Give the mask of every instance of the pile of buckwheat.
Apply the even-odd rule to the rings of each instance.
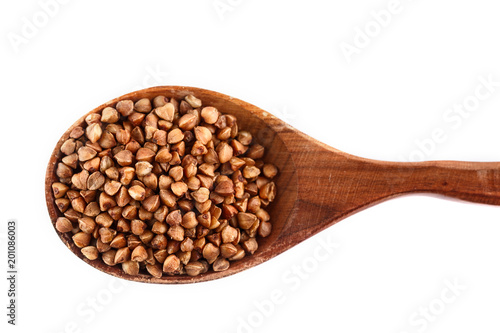
[[[109,266],[120,265],[126,274],[133,275],[146,272],[159,279],[162,275],[187,274],[194,277],[211,269],[216,272],[227,270],[232,262],[254,253],[258,249],[257,237],[267,237],[271,232],[270,216],[265,208],[276,196],[276,186],[272,180],[278,172],[277,166],[263,163],[264,147],[254,142],[251,132],[239,131],[236,117],[219,112],[216,108],[202,105],[201,100],[189,94],[182,101],[157,95],[153,100],[144,98],[137,101],[121,100],[113,107],[107,107],[86,117],[85,124],[74,128],[60,148],[62,155],[55,171],[59,181],[51,184],[56,204],[63,216],[57,219],[55,226],[60,233],[71,233],[73,241],[88,260],[101,260]]]

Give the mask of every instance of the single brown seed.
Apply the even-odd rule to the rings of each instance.
[[[143,182],[145,186],[152,190],[156,190],[158,186],[158,179],[155,173],[150,173],[150,174],[147,175],[143,177]],[[153,168],[153,172],[154,172],[154,166]]]
[[[275,199],[276,193],[276,186],[274,182],[269,182],[260,189],[259,194],[260,198],[267,200],[268,200],[271,202]]]
[[[135,176],[135,169],[132,167],[124,167],[119,169],[120,181],[122,184],[123,185],[129,185]]]
[[[166,236],[162,234],[157,234],[159,235],[154,236],[151,241],[151,247],[158,250],[165,249],[167,246],[168,242]]]
[[[122,186],[116,195],[116,202],[119,207],[124,207],[128,204],[129,204],[132,199],[130,196],[126,187]]]
[[[104,185],[104,190],[108,195],[113,196],[119,191],[122,185],[121,183],[115,180],[112,180]]]
[[[60,150],[66,155],[69,155],[74,153],[76,147],[76,143],[75,140],[70,138],[71,139],[66,140],[61,146]]]
[[[99,235],[102,242],[107,244],[112,242],[114,240],[116,233],[116,231],[112,229],[103,227],[104,228],[99,228]],[[116,243],[114,244],[118,245],[118,243]]]
[[[140,267],[138,262],[132,261],[127,261],[123,263],[122,264],[122,268],[125,273],[129,275],[135,275],[139,274],[139,271]]]
[[[242,144],[247,146],[251,144],[252,140],[252,136],[250,132],[244,131],[240,131],[238,134],[238,141]]]
[[[204,269],[204,265],[200,262],[196,261],[194,261],[189,263],[184,267],[186,271],[186,273],[190,276],[196,276],[200,274],[201,274]]]
[[[101,213],[95,217],[95,221],[99,226],[107,228],[111,227],[114,221],[110,214],[106,212],[102,212],[104,213]]]
[[[72,176],[71,181],[76,188],[82,190],[86,190],[87,188],[87,181],[89,176],[89,172],[86,170],[82,170],[81,172]]]
[[[77,139],[81,137],[84,133],[83,127],[77,126],[70,132],[70,138]]]
[[[64,213],[64,216],[70,220],[71,222],[76,223],[81,216],[81,214],[77,212],[72,208],[68,208]]]
[[[103,253],[109,251],[111,248],[112,247],[108,244],[102,242],[100,238],[98,238],[96,242],[96,247],[99,253]]]
[[[118,180],[120,176],[120,174],[119,170],[115,167],[110,167],[104,172],[108,178],[114,180]]]
[[[107,107],[102,110],[101,122],[112,123],[116,123],[119,119],[119,115],[117,110],[111,107]]]
[[[201,156],[207,153],[208,151],[205,145],[203,145],[200,141],[196,141],[193,146],[191,150],[191,154],[194,156]]]
[[[168,148],[161,148],[156,155],[155,160],[156,162],[163,163],[167,163],[171,161],[172,159],[172,155],[169,150]]]
[[[152,110],[151,101],[147,98],[142,98],[136,102],[134,106],[135,110],[142,113],[146,113],[151,111]]]
[[[185,183],[180,181],[181,182],[176,182],[171,185],[171,189],[172,193],[179,197],[183,195],[187,192],[188,188],[186,184]]]
[[[187,185],[189,190],[194,191],[195,191],[200,188],[200,180],[196,177],[193,176],[193,177],[188,178],[186,182]]]
[[[260,169],[254,166],[245,166],[242,173],[245,178],[250,179],[257,177],[260,173]]]
[[[193,198],[195,200],[200,203],[206,202],[209,198],[210,192],[207,188],[203,187],[201,187],[196,191],[192,192],[191,195]]]
[[[153,104],[155,108],[161,107],[167,103],[168,103],[169,99],[165,96],[158,95],[160,96],[156,96],[153,100]]]
[[[213,244],[217,247],[220,247],[221,243],[221,233],[214,233],[206,236],[207,240]],[[210,229],[214,229],[216,228],[212,228]]]
[[[92,236],[91,235],[84,232],[79,232],[72,236],[73,241],[77,247],[82,248],[88,246],[90,242]]]
[[[257,179],[255,181],[256,184],[259,189],[259,190],[263,188],[262,187],[270,182],[270,180],[268,178],[260,176],[261,177],[257,177]]]
[[[98,255],[99,253],[96,247],[92,246],[88,246],[81,249],[82,254],[88,259],[90,260],[94,260],[98,258]]]
[[[125,262],[130,260],[131,255],[131,251],[130,248],[126,247],[122,247],[124,248],[117,249],[115,254],[114,263],[117,264]]]
[[[223,229],[221,235],[223,244],[224,243],[231,243],[235,241],[238,235],[238,233],[236,229],[228,225]]]
[[[109,266],[113,266],[115,265],[115,261],[116,251],[117,250],[111,249],[102,254],[102,256],[101,256],[104,263]]]
[[[247,157],[255,160],[256,159],[261,159],[264,155],[264,147],[258,144],[254,144],[254,145],[250,147],[246,154]]]
[[[85,122],[89,125],[96,123],[99,123],[101,119],[101,115],[97,113],[93,113],[88,115],[85,117]]]
[[[202,104],[201,100],[192,95],[187,95],[185,98],[185,100],[190,106],[194,108],[198,108],[202,106]]]
[[[127,166],[133,163],[133,155],[131,151],[127,150],[122,150],[114,156],[115,159],[120,166]]]
[[[147,227],[147,224],[141,220],[135,219],[131,221],[131,229],[132,233],[136,235],[140,235],[143,234]]]
[[[190,238],[186,238],[181,242],[180,247],[181,251],[186,252],[190,252],[194,249],[193,240]]]
[[[182,241],[184,238],[184,228],[180,225],[173,225],[168,229],[167,234],[169,236],[174,240],[178,241]]]
[[[146,127],[152,127],[156,129],[158,129],[158,125],[159,117],[153,112],[151,112],[147,114],[142,125]]]
[[[264,221],[268,221],[270,220],[270,216],[268,212],[261,208],[255,212],[255,214],[259,220]]]
[[[86,206],[84,211],[83,214],[90,217],[96,217],[100,212],[99,206],[97,202],[93,201],[95,202],[91,202]]]
[[[140,126],[143,122],[145,118],[145,114],[143,113],[138,112],[134,112],[127,118],[133,126]]]
[[[204,162],[211,164],[215,164],[219,163],[219,161],[218,156],[216,152],[213,148],[207,147],[209,148],[207,152],[203,157]],[[213,141],[212,142],[213,144]]]
[[[115,136],[108,131],[104,131],[99,141],[98,142],[102,149],[109,149],[115,147],[116,145],[116,143]]]
[[[116,141],[121,144],[126,144],[130,142],[131,138],[131,133],[127,130],[123,129],[119,129],[116,134]]]
[[[167,250],[165,249],[161,249],[154,252],[154,257],[158,262],[163,264],[167,257],[169,255]]]
[[[216,152],[217,152],[220,163],[225,163],[229,161],[233,155],[233,148],[225,142],[221,142],[217,147]]]
[[[172,254],[171,253],[165,260],[163,264],[163,272],[167,273],[168,274],[172,274],[176,272],[180,267],[180,261],[178,257],[176,255]]]
[[[55,199],[64,197],[66,193],[69,189],[69,187],[62,183],[56,182],[51,185]]]
[[[224,271],[228,269],[230,265],[229,261],[223,258],[220,257],[216,259],[212,266],[212,267],[215,272]]]
[[[265,164],[262,169],[264,176],[271,179],[277,175],[278,171],[277,167],[275,165],[271,164]]]
[[[113,220],[117,220],[121,218],[122,214],[123,208],[118,206],[113,206],[115,207],[110,208],[107,212]]]
[[[148,175],[152,171],[153,167],[154,166],[150,163],[145,161],[140,161],[135,164],[135,171],[136,175],[140,177]]]
[[[112,247],[117,249],[126,247],[127,245],[127,241],[124,235],[125,234],[119,233],[111,240],[110,245]],[[107,232],[111,232],[112,235],[114,231],[110,229],[106,230],[108,228],[102,228],[98,231],[100,232],[101,240],[107,244],[106,240],[108,240],[108,237],[105,238],[107,239],[103,239],[103,232],[105,236]]]
[[[100,163],[100,159],[99,157],[95,157],[95,158],[85,162],[83,166],[83,168],[91,173],[95,172],[95,171],[99,170]]]
[[[86,135],[89,140],[93,143],[97,142],[101,137],[102,133],[102,129],[100,124],[98,123],[91,123],[86,129]]]
[[[161,278],[162,276],[162,267],[158,264],[148,264],[146,265],[146,269],[153,277],[157,278]]]
[[[259,226],[258,231],[259,236],[264,237],[265,237],[269,236],[272,230],[272,226],[271,223],[263,221],[264,222],[261,222]]]
[[[201,111],[201,116],[207,124],[215,124],[219,116],[219,113],[217,109],[213,107],[209,106],[208,107],[204,107]]]
[[[102,194],[101,192],[99,199],[99,203],[101,211],[106,211],[115,206],[116,206],[116,202],[112,196],[110,196],[104,192]]]
[[[258,221],[257,217],[254,214],[248,213],[239,212],[237,215],[238,223],[239,227],[246,230],[247,229],[248,229],[257,221]]]
[[[234,187],[233,182],[229,179],[219,182],[215,189],[215,192],[220,195],[225,196],[229,196],[233,194],[234,194]]]
[[[57,169],[56,170],[56,174],[59,178],[63,179],[72,177],[73,173],[72,169],[68,166],[63,163],[58,163]]]
[[[59,211],[63,213],[68,209],[70,204],[70,200],[66,198],[59,198],[55,200],[56,206],[58,207]]]
[[[171,191],[167,190],[160,190],[160,193],[159,193],[161,201],[164,204],[168,207],[172,208],[173,207],[176,205],[176,197]]]
[[[257,250],[258,246],[258,244],[255,238],[253,237],[252,237],[242,243],[242,246],[245,251],[251,254],[252,254]]]
[[[181,163],[179,152],[175,151],[172,154],[172,158],[170,162],[168,163],[171,165],[177,165]]]
[[[95,220],[89,217],[86,216],[79,219],[78,218],[79,227],[82,231],[88,234],[91,234],[94,230],[96,226]]]
[[[123,218],[119,218],[117,222],[117,224],[116,228],[118,232],[128,233],[131,230],[129,221]]]
[[[148,141],[152,140],[153,136],[158,130],[157,128],[150,126],[146,126],[144,127],[145,139]]]
[[[87,180],[87,189],[90,190],[95,190],[99,189],[103,186],[105,182],[105,178],[103,174],[98,171],[96,171],[89,176]]]
[[[92,148],[88,147],[80,147],[82,148],[78,149],[78,156],[80,161],[82,162],[87,161],[93,158],[97,155],[97,151]]]
[[[123,116],[127,117],[128,116],[132,113],[134,109],[134,105],[133,101],[129,100],[121,100],[123,101],[119,101],[116,106],[117,111]]]
[[[154,212],[159,208],[160,204],[160,200],[159,195],[154,195],[145,199],[142,203],[142,207],[149,212]]]
[[[182,131],[178,128],[172,130],[168,133],[167,142],[170,144],[174,144],[179,142],[183,140],[184,139],[184,135]]]
[[[224,141],[228,140],[231,136],[231,129],[230,127],[226,127],[222,129],[221,129],[217,135],[217,138],[222,141]]]
[[[208,263],[211,264],[216,260],[220,253],[220,249],[211,243],[208,243],[203,247],[202,254],[205,259],[207,259]]]
[[[171,103],[167,103],[163,106],[155,108],[155,112],[158,116],[160,118],[166,121],[171,122],[174,120],[175,108],[173,104]]]
[[[184,228],[189,229],[196,227],[198,224],[198,220],[196,219],[196,215],[194,211],[190,211],[183,215],[182,218],[181,224]]]
[[[184,129],[182,130],[188,131],[192,130],[196,125],[198,121],[198,117],[194,114],[185,114],[178,120],[178,124],[179,128]]]
[[[72,200],[71,201],[72,208],[76,211],[80,213],[83,213],[86,206],[86,204],[85,200],[81,197],[78,197]]]
[[[70,220],[64,217],[59,217],[56,221],[55,228],[56,226],[56,230],[62,233],[71,232],[69,231],[73,230],[73,226]]]
[[[138,185],[134,185],[128,189],[128,192],[130,196],[131,197],[135,200],[141,201],[145,199],[146,193],[146,191],[144,187]]]
[[[184,172],[183,167],[181,166],[176,166],[169,169],[169,176],[172,177],[173,180],[177,182],[181,180],[183,176]]]
[[[145,261],[148,257],[148,255],[146,250],[143,246],[139,245],[132,251],[131,258],[132,261],[141,262]]]
[[[152,150],[148,148],[141,148],[137,151],[136,156],[136,160],[139,161],[153,162],[155,156],[155,152]]]
[[[225,258],[229,258],[233,256],[237,253],[237,249],[234,244],[230,243],[223,243],[225,244],[221,244],[220,248],[221,256]]]
[[[72,168],[72,169],[76,169],[76,168],[78,165],[78,159],[79,161],[78,155],[77,153],[73,153],[73,154],[66,156],[62,158],[62,162],[66,165]]]

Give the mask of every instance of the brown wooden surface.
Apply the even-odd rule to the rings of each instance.
[[[427,192],[479,203],[500,205],[500,162],[472,162],[438,161],[410,163],[385,162],[366,159],[347,154],[330,147],[298,131],[267,112],[250,104],[223,94],[202,89],[187,87],[166,86],[150,88],[124,95],[96,108],[89,113],[99,112],[105,107],[115,105],[119,100],[126,99],[138,100],[145,97],[152,98],[159,95],[181,99],[190,93],[201,99],[204,105],[213,105],[222,112],[236,115],[241,129],[252,131],[258,142],[266,147],[265,161],[278,165],[280,173],[276,182],[278,191],[277,198],[269,207],[273,231],[269,237],[259,240],[259,250],[253,255],[232,263],[228,270],[221,272],[209,272],[195,277],[183,276],[165,276],[159,279],[147,275],[129,276],[123,273],[120,267],[108,267],[100,259],[92,261],[85,259],[68,234],[57,233],[69,249],[88,264],[109,274],[129,280],[152,283],[188,283],[206,281],[227,276],[249,268],[268,260],[355,212],[395,196],[407,193]],[[83,123],[86,115],[80,119],[61,137],[54,150],[47,168],[45,184],[47,206],[53,226],[60,214],[55,204],[50,184],[56,180],[55,167],[60,155],[59,148],[68,137],[72,128]]]

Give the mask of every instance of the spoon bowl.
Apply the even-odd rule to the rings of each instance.
[[[54,149],[47,168],[45,184],[46,203],[53,226],[61,214],[56,206],[51,186],[58,179],[54,171],[61,156],[60,147],[74,127],[82,125],[88,114],[99,112],[106,107],[115,106],[118,101],[125,99],[136,101],[142,98],[153,98],[158,95],[181,99],[191,94],[202,100],[204,104],[214,106],[223,113],[235,115],[242,129],[251,132],[258,142],[266,148],[265,161],[276,165],[280,171],[276,179],[277,191],[276,199],[268,208],[273,229],[268,237],[259,239],[259,248],[254,254],[232,263],[228,270],[217,272],[210,271],[193,277],[186,275],[163,276],[158,278],[143,274],[133,276],[125,274],[119,266],[107,266],[101,259],[89,260],[84,257],[69,235],[57,232],[64,244],[77,256],[90,265],[106,273],[128,280],[151,283],[168,284],[201,282],[225,277],[255,266],[272,258],[348,216],[370,206],[401,194],[421,192],[432,193],[474,202],[500,205],[500,162],[474,162],[438,161],[406,163],[377,161],[350,155],[328,146],[302,133],[264,110],[243,101],[220,93],[198,88],[175,86],[159,86],[136,91],[112,100],[94,109],[81,118],[64,133]]]

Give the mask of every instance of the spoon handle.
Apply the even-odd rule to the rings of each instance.
[[[395,193],[393,194],[419,192],[425,192],[443,195],[473,202],[496,205],[500,205],[500,162],[471,162],[449,161],[430,161],[428,162],[404,163],[386,164],[385,176]]]

